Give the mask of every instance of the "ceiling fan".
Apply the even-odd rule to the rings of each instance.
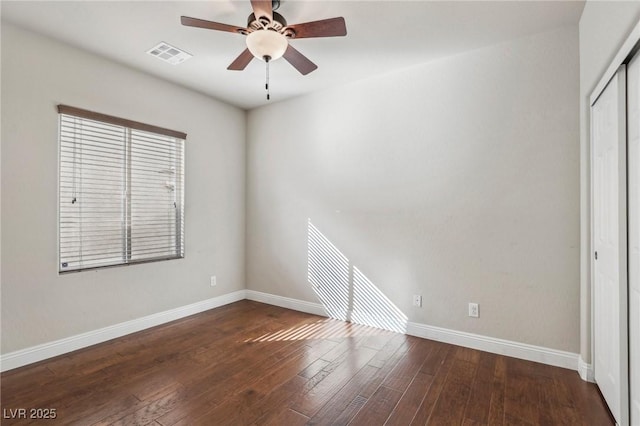
[[[246,28],[194,18],[182,16],[181,21],[182,25],[241,34],[246,36],[247,48],[228,66],[229,70],[244,70],[254,57],[263,60],[267,63],[267,91],[268,89],[268,63],[281,57],[285,58],[296,70],[305,75],[317,69],[317,65],[289,44],[289,39],[295,39],[319,37],[345,36],[347,32],[344,17],[339,17],[291,25],[287,25],[285,18],[274,11],[280,6],[280,0],[251,0],[253,12],[249,15]]]

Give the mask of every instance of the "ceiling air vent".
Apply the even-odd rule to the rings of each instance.
[[[182,50],[168,44],[164,42],[160,42],[159,44],[147,51],[147,53],[173,65],[176,65],[194,56]]]

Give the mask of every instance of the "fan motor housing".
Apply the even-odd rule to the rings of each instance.
[[[247,20],[247,28],[253,30],[272,29],[279,32],[287,26],[287,23],[284,17],[278,13],[274,11],[273,14],[273,19],[270,21],[265,17],[258,19],[253,12],[250,14]]]

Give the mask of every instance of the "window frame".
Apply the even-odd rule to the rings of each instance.
[[[62,104],[57,106],[58,118],[58,152],[57,195],[57,224],[58,228],[57,237],[57,265],[58,274],[63,274],[108,268],[184,258],[185,252],[184,220],[185,178],[185,157],[187,134],[183,132],[87,110]],[[144,132],[167,137],[174,138],[177,145],[175,149],[180,152],[181,157],[174,160],[175,164],[181,166],[176,172],[176,180],[180,181],[179,196],[174,204],[176,210],[175,223],[176,230],[175,255],[163,255],[155,257],[149,256],[137,259],[132,259],[131,252],[132,251],[130,222],[131,218],[130,207],[132,196],[130,186],[123,194],[122,230],[123,228],[122,258],[120,262],[100,265],[94,265],[75,267],[65,270],[63,266],[62,238],[61,232],[63,215],[61,211],[62,205],[62,155],[63,151],[62,140],[63,127],[62,122],[63,115],[75,118],[90,120],[104,124],[123,127],[127,135],[125,139],[125,150],[130,153],[133,142],[132,130]],[[130,157],[121,161],[128,180],[136,169],[131,167]]]

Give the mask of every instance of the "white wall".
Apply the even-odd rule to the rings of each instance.
[[[245,112],[223,103],[95,56],[2,23],[2,142],[2,211],[2,352],[6,353],[185,305],[244,288],[244,250]],[[57,106],[58,102],[65,104],[186,132],[186,188],[185,225],[186,255],[184,259],[61,275],[57,274]],[[217,275],[217,288],[209,287],[209,275]]]
[[[339,251],[413,321],[572,352],[579,351],[579,195],[578,28],[572,27],[513,41],[338,88],[252,110],[248,115],[247,192],[247,288],[310,301],[318,301],[307,280],[307,231],[309,219]],[[480,319],[467,318],[467,302],[480,303]],[[412,294],[421,294],[425,300],[422,309],[411,306]]]
[[[591,361],[591,295],[590,260],[592,251],[590,245],[590,156],[589,145],[590,141],[589,122],[590,95],[633,28],[640,19],[640,2],[634,1],[625,2],[597,1],[587,1],[579,25],[580,77],[580,185],[581,230],[580,234],[581,246],[580,268],[581,274],[581,344],[580,349],[581,357],[587,362]]]

